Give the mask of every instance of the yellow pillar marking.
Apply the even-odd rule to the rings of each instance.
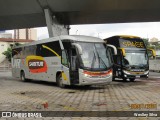
[[[73,111],[77,111],[78,109],[68,106],[65,106],[62,108]]]
[[[122,50],[123,57],[124,56],[126,56],[126,53],[124,48],[120,48],[118,49]]]

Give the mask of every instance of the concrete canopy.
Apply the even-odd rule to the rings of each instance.
[[[39,27],[46,26],[44,11],[45,8],[49,8],[52,12],[52,13],[58,20],[61,24],[69,25],[80,24],[92,24],[109,23],[113,23],[136,22],[147,22],[160,21],[160,0],[0,0],[0,30],[7,29],[24,28],[35,27]]]

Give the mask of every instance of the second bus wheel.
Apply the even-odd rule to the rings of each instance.
[[[136,81],[135,80],[135,78],[130,78],[129,80],[132,82]]]
[[[112,81],[115,81],[115,76],[112,76]]]
[[[123,78],[123,81],[126,82],[127,82],[127,78]]]
[[[63,84],[62,73],[58,74],[57,73],[56,82],[59,87],[64,88],[66,86]]]

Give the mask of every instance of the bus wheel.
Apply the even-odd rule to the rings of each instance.
[[[112,77],[112,81],[115,81],[115,77],[113,75]]]
[[[21,71],[21,80],[25,82],[27,81],[27,78],[26,80],[24,71]]]
[[[123,81],[126,82],[127,82],[127,78],[123,78]]]
[[[91,85],[85,85],[86,89],[87,88],[91,87]]]
[[[132,82],[136,81],[135,80],[135,78],[130,78],[129,80]]]
[[[57,79],[56,82],[59,87],[64,88],[66,86],[63,84],[62,73],[61,73],[57,75]]]

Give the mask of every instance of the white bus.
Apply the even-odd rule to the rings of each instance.
[[[66,85],[82,85],[103,84],[112,81],[112,64],[111,55],[105,44],[104,40],[98,38],[86,36],[80,36],[76,35],[74,36],[64,35],[34,42],[17,47],[13,48],[12,53],[12,73],[13,77],[17,77],[24,81],[26,81],[30,79],[35,80],[39,80],[55,82],[57,83],[59,87],[63,87]]]

